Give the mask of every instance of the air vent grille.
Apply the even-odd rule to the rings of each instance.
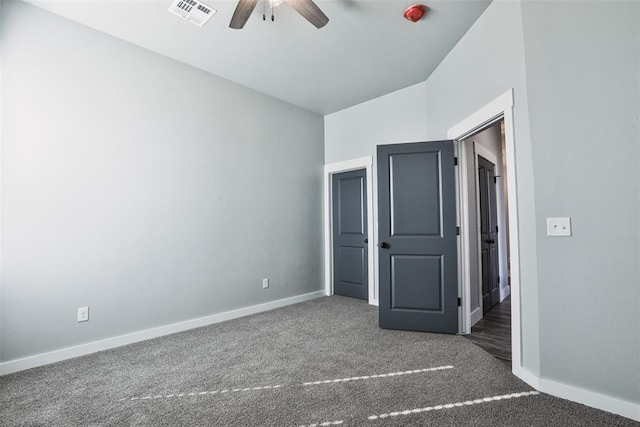
[[[214,9],[196,0],[176,0],[169,9],[169,11],[200,27],[201,27],[217,12]]]

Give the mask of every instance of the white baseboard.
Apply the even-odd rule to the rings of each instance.
[[[500,300],[501,302],[510,295],[510,286],[506,285],[506,286],[500,288]]]
[[[513,374],[522,380],[535,389],[539,391],[539,377],[525,368],[516,365],[515,362],[512,362],[512,370]]]
[[[522,367],[513,366],[513,373],[515,375],[540,392],[586,405],[598,409],[619,415],[640,422],[640,403],[636,403],[602,394],[575,386],[564,384],[548,379],[539,377],[535,374]]]
[[[613,397],[577,387],[557,382],[544,378],[540,378],[540,387],[539,391],[558,397],[574,401],[592,407],[623,416],[640,422],[640,404]]]
[[[482,307],[478,307],[478,308],[474,310],[471,314],[470,319],[472,328],[478,321],[480,321],[483,317],[483,312]]]
[[[162,336],[238,318],[322,297],[326,294],[323,290],[256,305],[185,321],[101,340],[23,358],[0,363],[0,375],[4,375],[97,352]]]

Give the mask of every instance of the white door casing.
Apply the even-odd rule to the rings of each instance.
[[[366,169],[367,201],[367,233],[369,237],[368,242],[368,299],[369,304],[378,305],[377,278],[374,261],[375,244],[374,231],[373,174],[373,160],[372,156],[368,156],[346,161],[324,165],[323,186],[323,195],[325,211],[324,214],[324,245],[325,250],[324,259],[325,281],[325,295],[333,295],[333,262],[332,223],[332,202],[331,187],[333,174],[360,169]]]

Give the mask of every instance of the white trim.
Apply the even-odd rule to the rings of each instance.
[[[505,151],[507,174],[507,192],[509,219],[510,280],[510,292],[512,296],[511,310],[512,358],[518,366],[523,367],[521,348],[521,317],[520,308],[521,304],[520,289],[520,255],[519,230],[518,201],[515,148],[515,136],[513,112],[513,91],[512,88],[509,92],[509,100],[504,100],[505,104],[502,108],[504,112],[505,144]]]
[[[561,398],[581,403],[591,407],[623,416],[640,422],[640,404],[633,402],[605,395],[592,391],[546,379],[541,377],[539,380],[539,391]]]
[[[480,109],[448,130],[446,138],[459,140],[473,134],[500,119],[502,115],[511,110],[513,106],[513,89],[510,89]]]
[[[498,167],[498,156],[494,153],[482,145],[477,143],[474,146],[475,153],[477,158],[478,155],[483,157],[491,162]]]
[[[513,373],[518,377],[537,390],[550,395],[580,403],[598,409],[613,413],[640,422],[640,404],[622,399],[612,397],[578,387],[561,383],[548,379],[539,377],[525,368],[513,365]]]
[[[328,164],[324,166],[323,192],[324,206],[324,257],[325,295],[333,295],[333,276],[332,239],[331,235],[332,225],[332,211],[331,182],[333,174],[362,169],[366,169],[367,201],[367,211],[368,259],[368,302],[372,305],[378,305],[378,301],[376,289],[374,255],[375,249],[374,240],[373,193],[373,160],[372,155],[351,160]]]
[[[510,89],[448,130],[447,135],[449,139],[461,140],[494,122],[504,117],[505,129],[505,153],[507,168],[507,173],[509,208],[510,247],[512,308],[511,320],[512,324],[512,369],[516,372],[515,367],[522,367],[521,342],[520,293],[519,241],[518,224],[518,203],[517,192],[513,111],[514,100],[513,89]],[[464,289],[462,295],[470,295],[470,289]],[[467,231],[461,229],[461,236]],[[462,282],[463,287],[468,283]]]
[[[527,369],[521,366],[516,366],[514,363],[512,373],[525,382],[529,385],[537,390],[540,390],[540,379],[538,376]]]
[[[378,246],[379,238],[378,234],[379,230],[378,217],[378,197],[377,154],[377,144],[375,151],[374,149],[372,172],[371,180],[367,182],[372,182],[371,193],[373,197],[371,199],[371,206],[372,210],[369,216],[372,219],[373,223],[370,227],[373,233],[370,239],[370,248],[373,248],[373,260],[374,264],[370,271],[373,276],[373,294],[372,292],[373,301],[370,300],[370,304],[377,306],[379,305],[379,290],[380,276],[379,265],[380,263]],[[372,259],[370,254],[370,259]]]
[[[470,319],[471,323],[471,327],[474,325],[483,318],[483,312],[482,307],[477,307],[472,313],[471,311]]]
[[[466,184],[468,180],[467,165],[466,159],[467,155],[467,148],[465,144],[456,141],[454,145],[456,149],[456,155],[458,159],[458,165],[456,172],[456,181],[455,186],[457,190],[456,207],[457,223],[460,228],[460,233],[458,237],[458,270],[459,283],[458,294],[461,298],[461,305],[459,309],[459,321],[458,334],[471,334],[472,321],[470,316],[471,308],[470,287],[471,289],[469,270],[470,272],[470,251],[469,242],[464,231],[469,229],[469,216],[463,213],[469,212],[468,199],[468,187]]]
[[[122,346],[166,335],[184,331],[246,316],[318,298],[324,296],[324,290],[309,293],[251,306],[216,314],[132,333],[48,352],[0,363],[0,376],[56,362]]]
[[[511,291],[509,285],[505,285],[503,288],[501,284],[500,293],[500,300],[501,302],[511,294]]]

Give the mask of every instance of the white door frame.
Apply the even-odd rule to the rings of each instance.
[[[374,305],[378,305],[375,279],[374,250],[374,240],[373,193],[373,156],[368,156],[346,161],[324,165],[323,193],[325,210],[324,215],[325,254],[324,259],[325,281],[325,294],[329,296],[334,294],[333,277],[333,270],[332,211],[332,178],[333,174],[351,171],[365,168],[366,174],[367,218],[368,254],[368,303]]]
[[[512,366],[521,367],[521,326],[520,303],[520,267],[518,213],[518,206],[515,155],[515,143],[513,109],[514,101],[513,88],[509,90],[448,130],[447,137],[459,141],[471,135],[504,117],[505,137],[505,155],[508,187],[509,237],[511,272],[511,284],[512,306],[511,318],[512,332]],[[462,213],[460,226],[461,258],[461,274],[460,278],[462,303],[461,312],[460,333],[466,334],[470,333],[470,284],[468,275],[469,255],[468,241],[470,237],[468,231],[468,200],[466,188],[462,186],[458,192],[459,201]],[[458,167],[459,182],[466,182],[466,167]]]

